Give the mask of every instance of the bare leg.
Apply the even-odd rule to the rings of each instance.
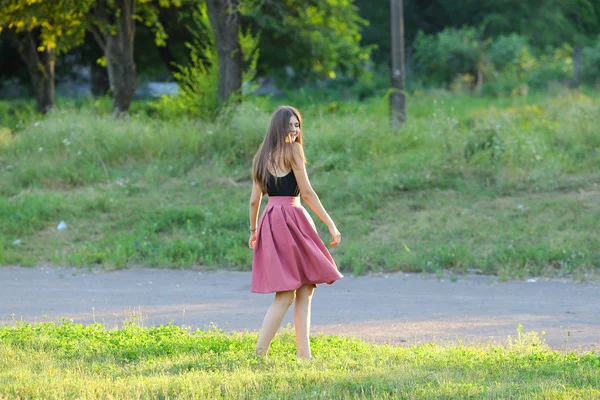
[[[314,286],[311,284],[307,284],[296,290],[296,299],[294,311],[294,321],[296,334],[297,354],[298,358],[308,359],[312,358],[310,347],[309,337],[311,318],[311,303],[314,290]]]
[[[294,300],[295,292],[293,291],[287,291],[283,292],[277,292],[275,298],[266,315],[265,316],[254,354],[262,356],[266,355],[272,340],[280,326],[287,310]]]

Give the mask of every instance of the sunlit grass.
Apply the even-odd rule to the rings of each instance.
[[[15,326],[0,327],[0,397],[15,398],[293,398],[538,398],[543,399],[592,398],[600,396],[600,357],[593,353],[564,353],[548,349],[535,334],[518,332],[515,338],[502,347],[480,346],[441,347],[434,345],[399,347],[372,344],[355,339],[327,336],[313,337],[311,345],[317,360],[305,362],[295,360],[293,332],[286,330],[277,336],[267,359],[255,358],[252,354],[257,337],[255,333],[239,333],[227,334],[217,329],[193,331],[175,326],[144,328],[134,322],[121,329],[106,329],[98,324],[86,326],[65,322],[58,325],[48,323],[33,325],[20,323]]]

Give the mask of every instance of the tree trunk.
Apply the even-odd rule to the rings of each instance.
[[[92,60],[91,65],[91,88],[92,96],[97,97],[106,95],[110,87],[109,84],[107,70],[102,66],[97,63],[96,60]]]
[[[127,114],[137,87],[137,78],[135,64],[133,58],[133,41],[130,48],[122,35],[117,34],[117,36],[108,36],[106,39],[106,55],[107,67],[110,89],[113,95],[114,100],[113,107],[113,114],[118,116]]]
[[[405,79],[405,61],[403,3],[402,0],[390,0],[391,30],[391,42],[392,46],[391,51],[391,60],[392,64],[391,79],[392,92],[390,96],[391,119],[392,129],[397,129],[405,123],[407,117],[406,112]]]
[[[44,114],[51,110],[55,104],[55,85],[54,76],[55,66],[55,54],[53,49],[46,48],[44,52],[38,52],[38,47],[33,32],[26,32],[20,40],[15,34],[14,39],[20,56],[25,63],[30,76],[36,99],[38,112]]]
[[[239,40],[240,17],[238,7],[241,0],[206,0],[208,15],[214,33],[217,50],[219,67],[218,88],[218,96],[221,101],[225,102],[230,100],[231,96],[240,92],[242,84],[243,56]],[[239,102],[239,97],[234,99]]]
[[[104,29],[100,31],[92,27],[92,33],[103,50],[105,55],[110,89],[114,98],[113,109],[113,115],[118,116],[127,115],[138,83],[134,58],[134,46],[135,24],[134,16],[136,0],[114,0],[114,18],[108,18],[105,0],[99,0],[95,10],[96,16],[104,25]],[[114,35],[107,27],[112,19],[114,22]]]

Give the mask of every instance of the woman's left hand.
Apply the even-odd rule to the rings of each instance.
[[[250,237],[248,243],[249,248],[254,249],[256,242],[256,233],[254,232],[253,231],[250,235]]]
[[[331,240],[330,245],[334,247],[338,245],[341,241],[342,237],[340,232],[338,230],[334,224],[329,227],[329,231],[332,237],[332,242]]]

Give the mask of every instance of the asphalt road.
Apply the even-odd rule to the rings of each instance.
[[[382,343],[409,345],[430,342],[441,344],[507,343],[509,336],[516,338],[518,324],[523,325],[523,332],[536,331],[551,348],[582,351],[600,350],[600,284],[544,280],[498,283],[496,277],[474,276],[459,277],[456,282],[427,275],[398,273],[357,277],[347,276],[331,286],[318,285],[313,301],[311,334],[340,334]],[[244,272],[141,269],[131,269],[112,272],[90,272],[86,270],[53,268],[25,268],[0,266],[0,324],[11,324],[18,320],[30,322],[59,321],[63,318],[85,324],[100,322],[109,328],[122,327],[125,320],[135,318],[146,326],[173,323],[202,329],[212,323],[227,331],[258,330],[273,296],[250,293],[250,273]],[[284,324],[293,323],[291,309],[284,320]]]

